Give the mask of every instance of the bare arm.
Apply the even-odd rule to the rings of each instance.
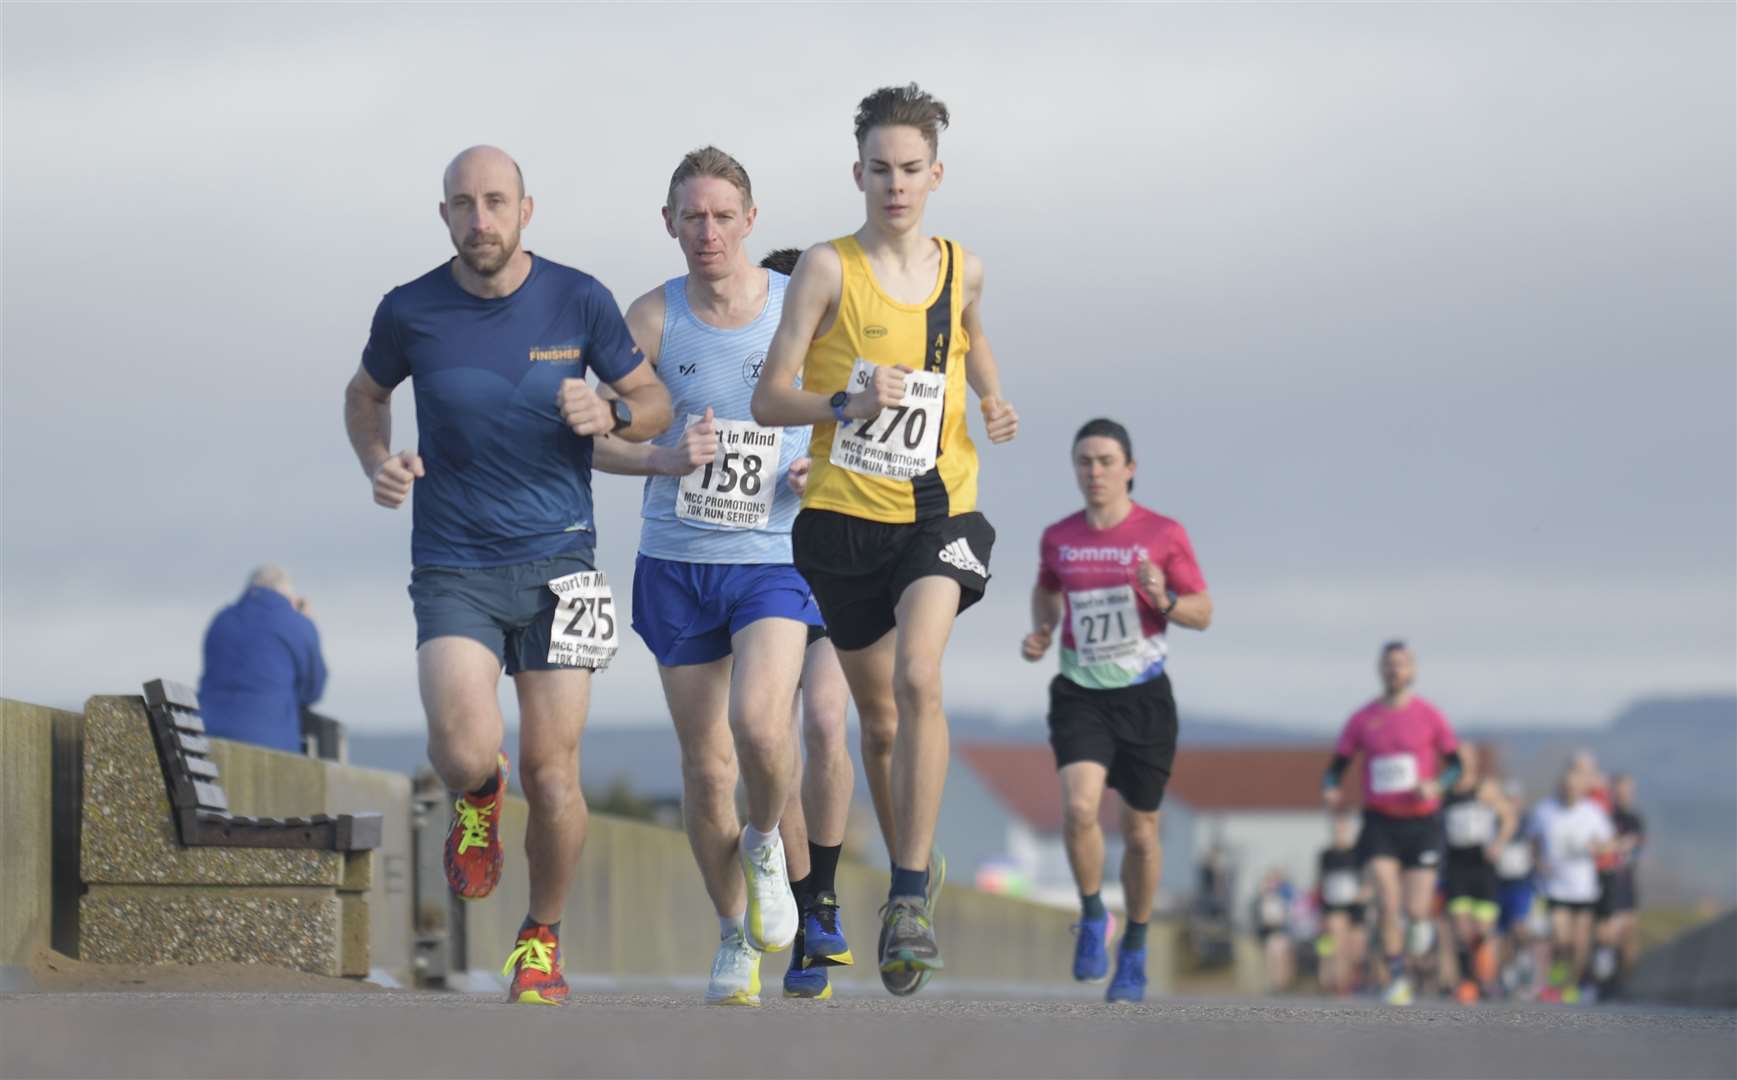
[[[982,322],[982,298],[984,286],[984,266],[977,256],[967,253],[965,257],[966,300],[961,320],[970,343],[966,356],[966,375],[968,383],[978,396],[988,435],[992,443],[1002,443],[1011,440],[1017,432],[1019,416],[1003,396],[998,365]]]
[[[425,475],[425,466],[416,451],[406,449],[394,455],[389,446],[391,425],[390,390],[377,383],[360,365],[347,387],[345,398],[345,422],[347,434],[364,472],[372,482],[374,501],[385,508],[395,509],[408,498],[415,479]]]
[[[678,467],[674,449],[654,446],[646,442],[629,442],[613,432],[595,436],[593,444],[593,468],[604,473],[629,476],[682,475],[692,469]],[[659,286],[637,298],[628,308],[625,318],[630,334],[646,360],[645,366],[655,368],[659,361],[665,314],[663,289]],[[599,386],[599,394],[606,399],[617,396],[608,385]],[[636,423],[639,418],[636,408],[634,412]]]
[[[835,313],[843,284],[843,268],[837,253],[830,244],[818,244],[807,249],[799,259],[786,289],[780,324],[769,347],[766,362],[751,401],[751,413],[756,423],[767,427],[811,425],[835,420],[826,395],[801,389],[795,385],[810,347],[824,322]]]
[[[1173,623],[1193,630],[1204,631],[1211,625],[1213,611],[1213,603],[1209,593],[1204,591],[1198,593],[1179,595],[1174,606],[1167,617]]]
[[[346,387],[344,413],[347,435],[364,473],[371,478],[385,460],[390,457],[391,415],[390,403],[392,391],[378,384],[360,364]]]
[[[1501,791],[1500,786],[1491,780],[1485,780],[1486,792],[1486,799],[1493,807],[1498,817],[1498,833],[1493,847],[1497,853],[1507,847],[1517,833],[1520,823],[1518,811],[1512,801]]]
[[[1045,589],[1040,583],[1033,586],[1030,602],[1032,629],[1023,640],[1021,651],[1025,659],[1034,662],[1042,658],[1050,646],[1055,628],[1065,613],[1062,593]]]

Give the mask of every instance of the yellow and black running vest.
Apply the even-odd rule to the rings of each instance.
[[[843,274],[839,310],[833,326],[810,346],[803,371],[803,389],[829,396],[846,387],[858,358],[882,366],[903,364],[914,370],[944,373],[945,385],[936,466],[909,480],[861,474],[833,464],[830,459],[839,423],[815,423],[811,443],[812,467],[802,507],[894,524],[965,514],[976,509],[978,460],[967,426],[965,357],[971,343],[961,321],[965,302],[964,260],[958,244],[939,238],[942,266],[933,293],[922,303],[906,305],[882,291],[856,238],[848,236],[830,242],[840,257]]]

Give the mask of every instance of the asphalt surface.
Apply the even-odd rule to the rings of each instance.
[[[1319,1001],[1163,1000],[1132,1008],[1071,999],[855,996],[824,1003],[770,999],[762,1009],[704,1007],[691,994],[583,993],[561,1008],[506,1005],[496,994],[371,993],[0,993],[0,1076],[9,1077],[878,1077],[1737,1077],[1737,1014],[1612,1007],[1598,1009],[1418,1006],[1407,1009]]]

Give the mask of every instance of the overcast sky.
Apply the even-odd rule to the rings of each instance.
[[[989,598],[960,622],[946,665],[948,706],[1038,724],[1052,667],[1017,659],[1040,528],[1079,507],[1067,462],[1070,432],[1098,413],[1126,421],[1135,440],[1140,500],[1188,526],[1218,607],[1209,633],[1174,632],[1172,670],[1183,711],[1329,728],[1372,692],[1376,644],[1402,634],[1419,647],[1422,691],[1463,721],[1592,722],[1642,694],[1726,690],[1737,682],[1737,11],[1729,4],[875,7],[368,6],[0,7],[4,71],[0,692],[65,704],[164,674],[196,681],[203,627],[259,560],[281,561],[312,600],[332,669],[327,709],[362,729],[419,725],[407,583],[410,515],[377,509],[342,432],[341,397],[380,295],[451,255],[436,209],[442,166],[462,146],[492,141],[518,156],[538,205],[527,246],[599,276],[622,303],[683,268],[656,215],[668,176],[684,150],[714,141],[748,165],[762,211],[750,250],[811,243],[854,230],[863,210],[850,176],[854,103],[874,86],[917,79],[954,110],[928,225],[983,255],[986,323],[1024,426],[1016,444],[983,448],[982,506],[999,530]],[[662,721],[653,663],[632,635],[595,692],[594,722]],[[638,529],[636,482],[598,478],[599,560],[626,596]],[[398,445],[415,437],[409,384],[394,401]]]

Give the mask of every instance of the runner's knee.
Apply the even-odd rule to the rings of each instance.
[[[427,745],[428,757],[436,772],[449,787],[458,790],[471,790],[487,782],[498,765],[499,747],[477,737],[450,736],[442,738],[431,735]]]
[[[1099,826],[1099,810],[1098,799],[1094,797],[1089,798],[1070,794],[1064,804],[1064,828],[1071,835],[1087,834]]]
[[[580,790],[578,769],[576,759],[571,765],[563,761],[529,764],[521,771],[521,783],[527,800],[534,809],[545,811],[560,811],[583,802]]]
[[[898,728],[898,715],[896,709],[891,707],[890,703],[869,705],[859,702],[858,707],[861,724],[861,747],[865,758],[881,758],[892,754]]]
[[[930,658],[908,660],[900,665],[894,676],[894,693],[900,712],[909,715],[921,715],[941,709],[941,673],[938,661]]]
[[[721,792],[734,792],[739,771],[735,755],[732,748],[722,748],[682,753],[682,773],[684,790],[691,795],[714,795]]]

